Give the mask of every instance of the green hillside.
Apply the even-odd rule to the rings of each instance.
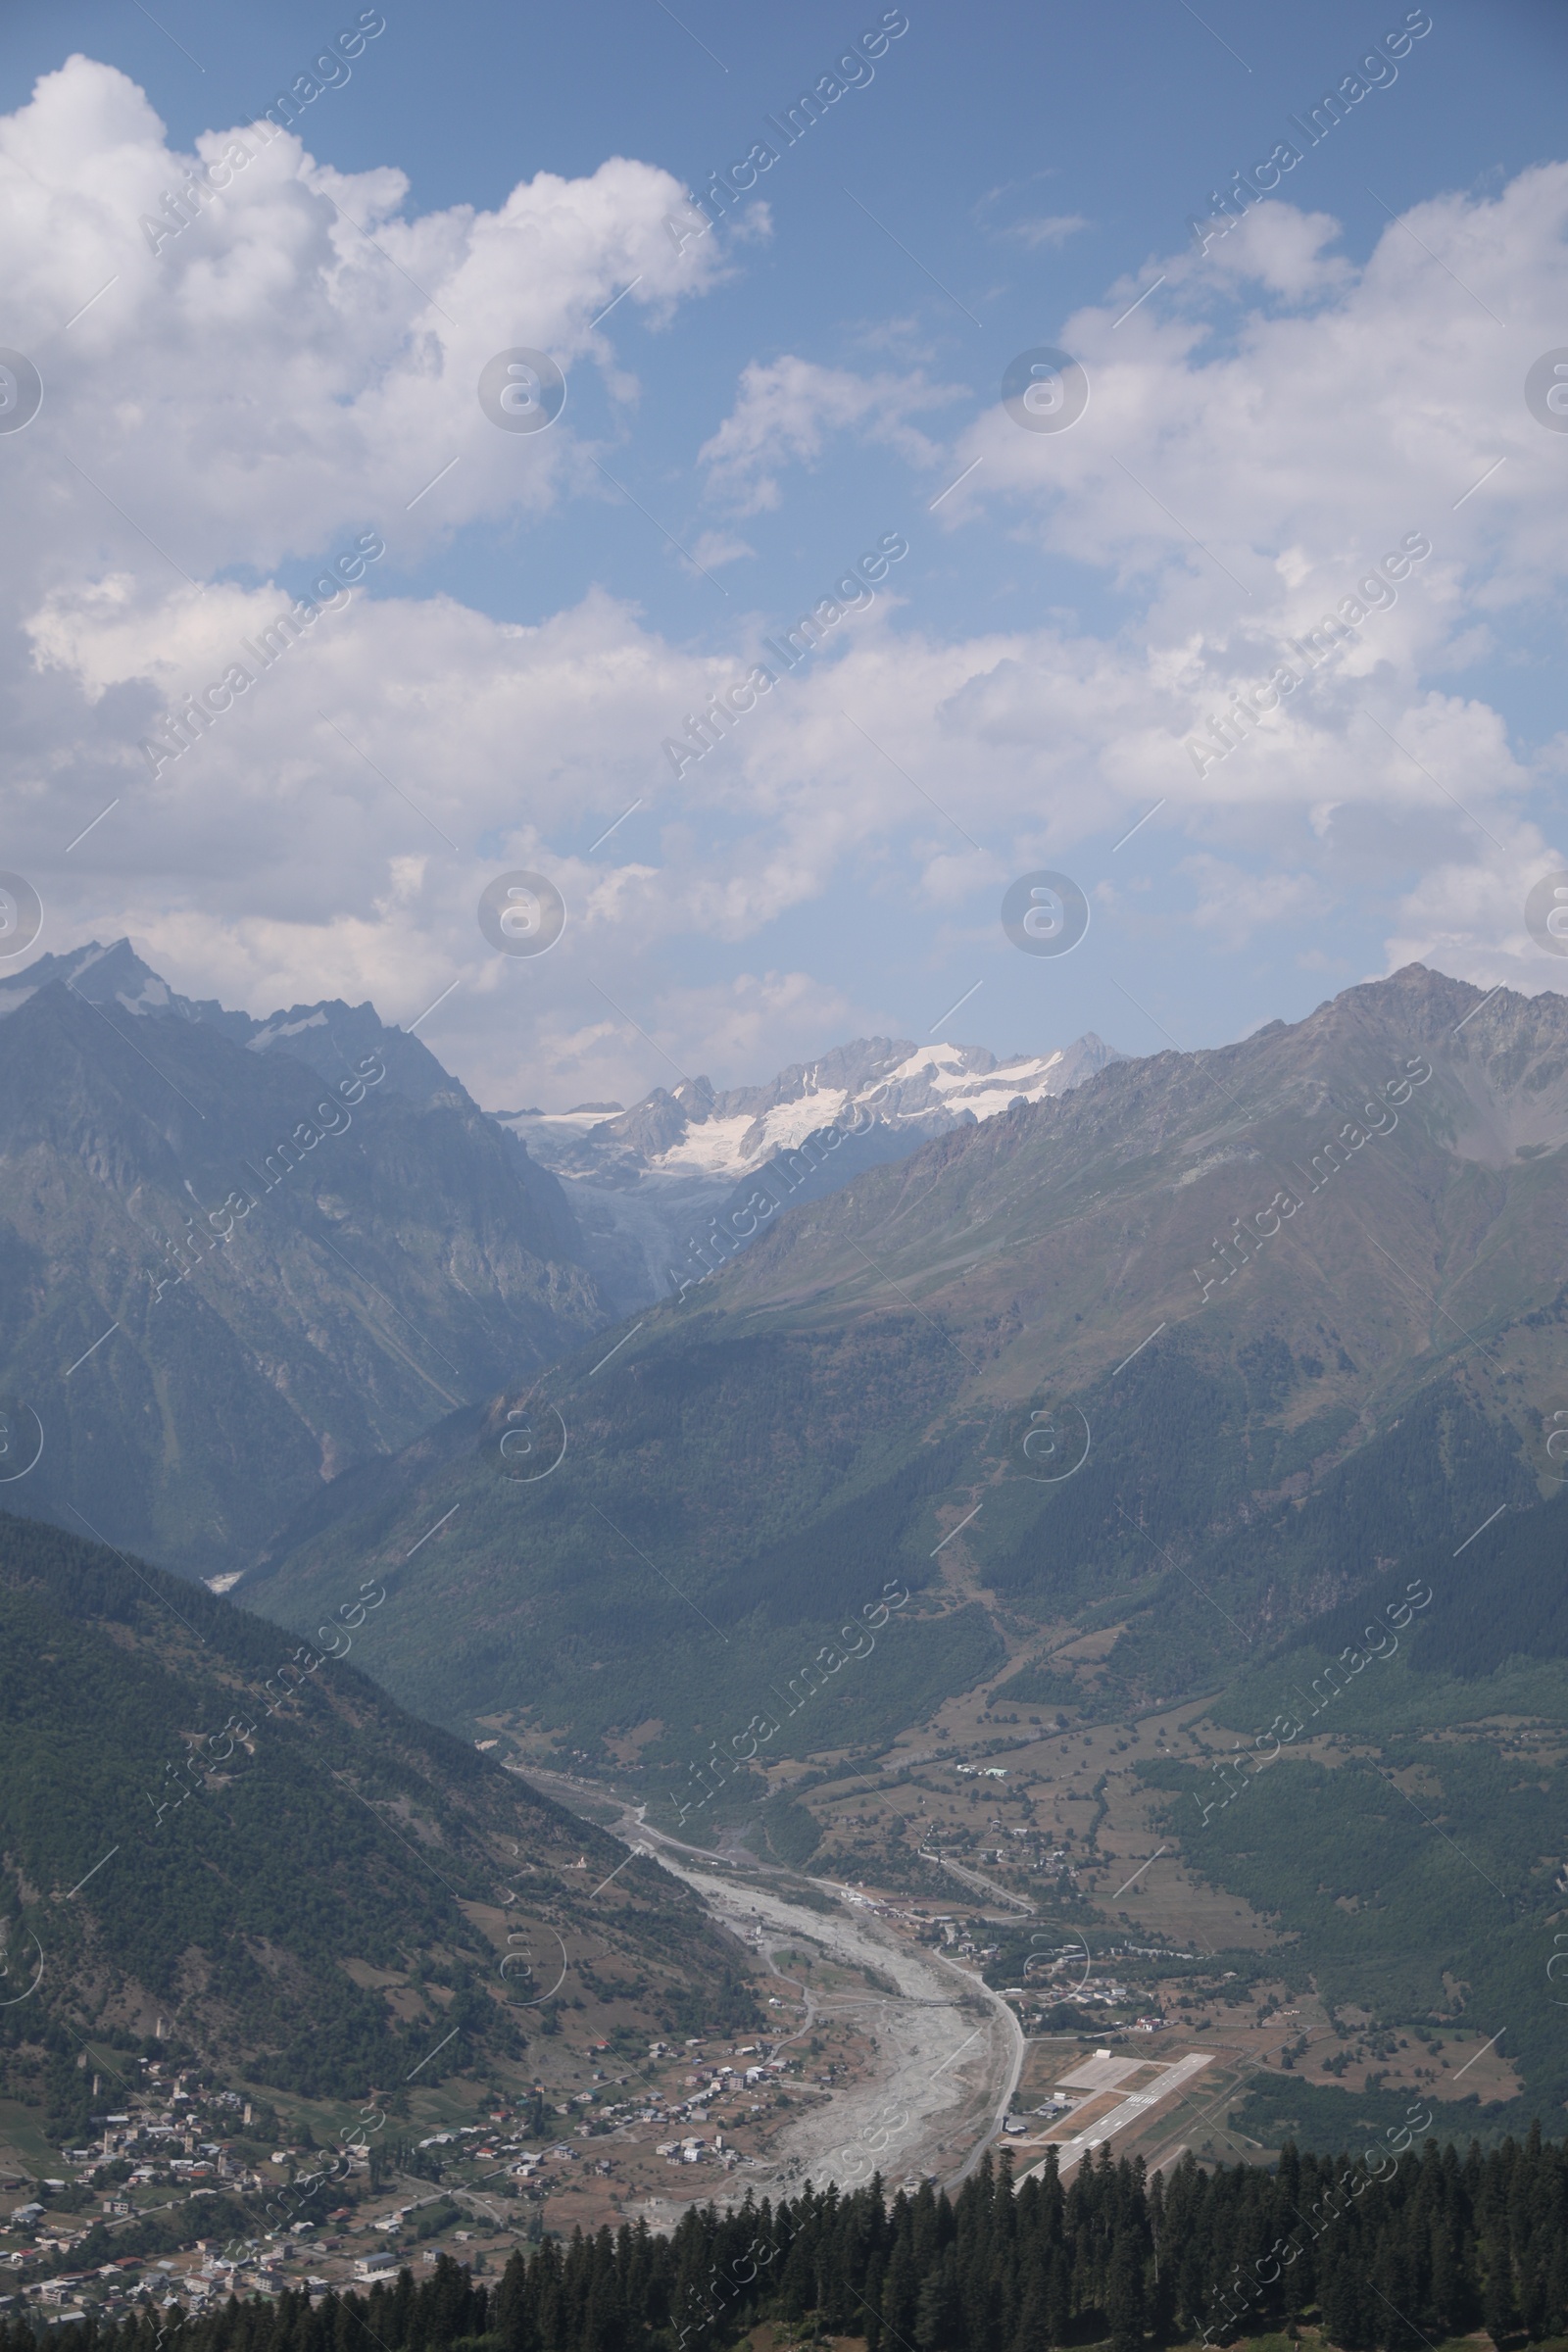
[[[1562,1603],[1568,1501],[1503,1515],[1458,1552],[1452,1541],[1418,1548],[1369,1588],[1362,1601],[1335,1608],[1234,1684],[1207,1712],[1237,1735],[1237,1750],[1203,1774],[1180,1765],[1143,1765],[1144,1781],[1171,1792],[1159,1822],[1193,1872],[1245,1897],[1283,1937],[1276,1965],[1294,1988],[1311,1986],[1332,2010],[1358,2009],[1390,2028],[1464,2024],[1505,2035],[1504,2052],[1527,2085],[1523,2095],[1486,2112],[1491,2133],[1568,2107],[1568,2037],[1551,1964],[1568,1931],[1568,1642]],[[1321,2132],[1343,2093],[1274,2082],[1250,2104],[1249,2131]]]
[[[571,1954],[638,2032],[696,2013],[749,2014],[732,1945],[707,1927],[689,1894],[657,1867],[566,1814],[473,1747],[404,1714],[348,1658],[391,1602],[378,1586],[347,1586],[314,1650],[183,1581],[32,1522],[2,1517],[0,1544],[0,2094],[47,2106],[52,2131],[80,2132],[90,2080],[75,2064],[86,2043],[139,2050],[156,2036],[306,2098],[362,2095],[368,2088],[519,2061],[543,2023],[541,1973],[500,1966],[509,1951]]]
[[[376,1668],[406,1701],[465,1732],[501,1721],[612,1768],[636,1752],[650,1789],[673,1797],[712,1742],[743,1742],[798,1673],[891,1583],[912,1596],[870,1662],[826,1672],[821,1692],[777,1720],[770,1756],[877,1742],[996,1668],[1038,1628],[1115,1630],[1083,1703],[1122,1711],[1224,1683],[1262,1649],[1413,1548],[1540,1494],[1539,1439],[1563,1312],[1556,1243],[1564,1164],[1530,1142],[1565,1087],[1568,1003],[1505,998],[1454,1034],[1477,991],[1415,969],[1219,1054],[1117,1063],[1067,1096],[949,1136],[781,1221],[723,1274],[577,1351],[481,1415],[453,1416],[398,1460],[323,1494],[245,1588],[257,1607],[298,1623],[348,1576],[392,1574],[407,1604],[387,1620]],[[1294,1184],[1297,1211],[1268,1220],[1260,1205]],[[1353,1102],[1377,1103],[1381,1130],[1346,1119]],[[1354,1129],[1336,1165],[1321,1139]]]

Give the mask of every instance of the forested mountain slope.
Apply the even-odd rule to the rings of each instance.
[[[84,2041],[138,2051],[157,2035],[230,2072],[311,2097],[354,2097],[402,2082],[422,2060],[421,2079],[520,2062],[541,2022],[544,1959],[558,1948],[591,1952],[595,1979],[640,2035],[703,2013],[749,2013],[735,1946],[709,1927],[687,1890],[462,1741],[404,1713],[358,1667],[395,1602],[377,1583],[346,1587],[311,1645],[167,1573],[36,1523],[0,1516],[0,2076],[5,2095],[43,2105],[59,2136],[81,2136],[92,2077],[77,2067]],[[533,1974],[501,1964],[527,1936],[536,1948]]]

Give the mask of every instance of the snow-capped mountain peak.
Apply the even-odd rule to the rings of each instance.
[[[1092,1033],[1066,1049],[1001,1060],[985,1048],[940,1043],[927,1047],[882,1038],[854,1041],[809,1063],[792,1065],[764,1085],[716,1091],[701,1076],[670,1091],[659,1088],[628,1109],[608,1117],[586,1107],[561,1113],[519,1112],[504,1119],[526,1141],[533,1155],[565,1176],[623,1184],[649,1173],[735,1183],[757,1166],[828,1125],[881,1126],[910,1149],[957,1123],[987,1120],[1020,1102],[1034,1102],[1066,1091],[1119,1056]]]
[[[794,1064],[763,1085],[716,1091],[705,1076],[653,1092],[626,1110],[584,1104],[559,1113],[533,1110],[498,1114],[539,1161],[564,1180],[581,1228],[603,1254],[593,1269],[626,1306],[663,1294],[689,1238],[756,1171],[830,1126],[853,1131],[855,1140],[814,1182],[823,1190],[850,1179],[858,1168],[902,1156],[956,1126],[989,1120],[1020,1102],[1034,1103],[1078,1085],[1121,1055],[1091,1033],[1067,1048],[1000,1059],[985,1048],[872,1038],[835,1048],[809,1063]]]

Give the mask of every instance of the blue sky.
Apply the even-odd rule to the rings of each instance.
[[[1407,16],[1402,7],[923,10],[709,237],[675,252],[670,205],[739,159],[882,13],[620,4],[590,13],[402,8],[301,117],[284,188],[276,148],[157,258],[133,225],[208,132],[249,122],[360,12],[122,4],[13,8],[0,87],[24,254],[0,266],[6,344],[37,359],[46,406],[11,443],[22,562],[7,597],[11,855],[47,906],[46,949],[123,930],[180,986],[253,1007],[343,992],[406,1020],[450,988],[420,1034],[491,1102],[633,1096],[682,1070],[739,1082],[867,1029],[1038,1051],[1092,1026],[1132,1052],[1221,1041],[1418,953],[1468,977],[1540,989],[1558,974],[1521,925],[1528,885],[1559,861],[1562,439],[1526,415],[1524,370],[1568,332],[1561,128],[1568,31],[1548,6],[1434,7],[1429,28],[1235,232],[1199,256],[1187,224]],[[149,775],[148,728],[363,529],[387,543],[349,605],[181,760]],[[1184,740],[1406,532],[1434,550],[1262,740],[1198,771]],[[878,596],[679,780],[659,744],[884,533],[909,546]],[[561,351],[568,403],[547,435],[492,435],[470,399],[473,356],[516,344]],[[484,881],[513,866],[557,875],[572,915],[560,948],[536,962],[491,955],[472,916]],[[1093,396],[1071,435],[1018,434],[998,405],[1006,364],[1038,345],[1085,351]],[[1038,866],[1068,871],[1094,906],[1088,938],[1064,959],[1018,956],[997,917],[1007,881]],[[623,254],[645,270],[596,327]],[[652,170],[611,190],[611,158]]]

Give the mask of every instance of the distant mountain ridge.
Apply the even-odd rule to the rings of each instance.
[[[629,1112],[488,1115],[418,1038],[382,1021],[370,1004],[300,1003],[262,1018],[173,991],[124,940],[43,956],[0,981],[0,1396],[44,1436],[42,1458],[0,1496],[204,1578],[233,1578],[349,1467],[370,1465],[407,1446],[443,1414],[523,1382],[584,1337],[679,1284],[670,1271],[742,1175],[786,1144],[846,1115],[858,1131],[798,1198],[814,1198],[947,1128],[1059,1090],[1110,1057],[1097,1038],[1058,1054],[999,1063],[987,1051],[859,1040],[755,1088],[657,1090]]]
[[[482,1111],[419,1041],[382,1023],[368,1004],[298,1006],[266,1022],[178,997],[123,942],[38,959],[0,990],[0,1388],[44,1434],[38,1464],[0,1493],[36,1512],[205,1577],[241,1568],[284,1518],[344,1465],[406,1444],[435,1415],[546,1363],[612,1312],[583,1261],[583,1243],[560,1183]]]
[[[570,1112],[498,1114],[523,1132],[545,1164],[604,1176],[618,1167],[635,1174],[657,1167],[736,1180],[771,1155],[832,1123],[873,1118],[914,1139],[909,1148],[957,1124],[990,1118],[1020,1102],[1038,1102],[1066,1091],[1121,1055],[1091,1031],[1066,1049],[1001,1061],[988,1049],[940,1043],[921,1049],[908,1040],[860,1039],[831,1050],[813,1062],[791,1065],[767,1083],[718,1091],[702,1075],[669,1091],[657,1087],[642,1102],[612,1116],[594,1116],[596,1105]]]
[[[254,1054],[281,1052],[306,1062],[330,1081],[344,1073],[370,1050],[381,1055],[393,1090],[424,1104],[448,1095],[469,1103],[466,1092],[420,1040],[382,1021],[368,1002],[353,1007],[339,999],[296,1005],[260,1019],[213,1000],[193,1001],[169,987],[123,938],[106,948],[95,943],[65,955],[45,955],[0,985],[0,1019],[15,1011],[48,986],[60,981],[85,1002],[137,1018],[176,1020],[211,1028]]]
[[[1059,1096],[1123,1056],[1091,1031],[1064,1050],[999,1060],[988,1049],[877,1038],[857,1040],[785,1069],[767,1083],[717,1091],[704,1075],[650,1095],[624,1110],[590,1104],[562,1114],[530,1110],[498,1114],[537,1159],[563,1178],[587,1243],[590,1263],[625,1312],[678,1289],[688,1243],[759,1169],[831,1128],[854,1139],[822,1167],[803,1199],[822,1198],[869,1167],[904,1157],[936,1136]]]

